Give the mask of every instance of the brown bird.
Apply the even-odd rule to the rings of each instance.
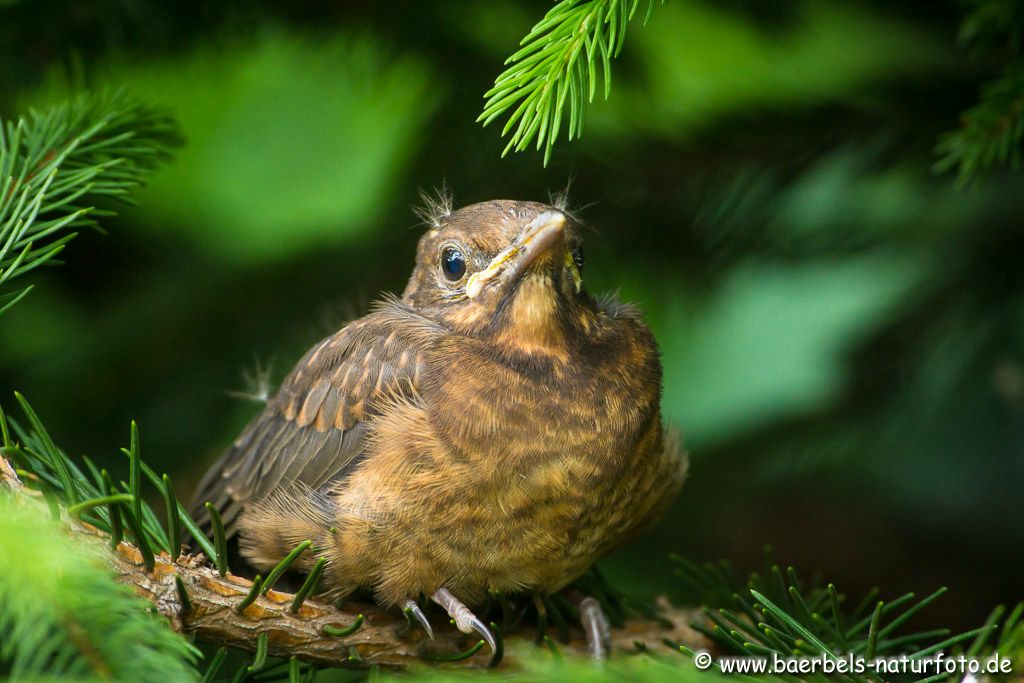
[[[635,307],[588,294],[582,285],[583,258],[579,224],[565,211],[538,203],[501,200],[475,204],[453,212],[439,205],[419,243],[415,268],[401,298],[387,297],[370,312],[314,346],[297,364],[274,397],[201,481],[196,496],[198,517],[206,517],[200,505],[209,500],[220,510],[230,535],[239,534],[241,554],[258,569],[269,569],[304,539],[313,541],[313,551],[303,554],[299,568],[309,571],[318,556],[327,559],[323,582],[337,598],[361,588],[372,590],[381,605],[408,607],[431,632],[416,597],[426,595],[446,609],[462,632],[478,631],[494,647],[493,635],[464,603],[476,604],[491,591],[556,592],[585,572],[592,563],[656,520],[682,484],[687,462],[675,438],[665,432],[660,415],[661,370],[656,342]]]

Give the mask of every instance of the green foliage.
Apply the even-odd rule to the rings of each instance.
[[[858,46],[823,38],[830,29],[819,27],[805,37],[819,48],[817,55],[807,51],[802,66],[780,68],[778,39],[766,35],[761,41],[739,22],[712,8],[691,5],[679,11],[694,15],[663,33],[669,37],[659,63],[648,60],[659,84],[648,91],[654,101],[640,116],[639,125],[681,130],[674,118],[697,119],[713,102],[706,89],[732,97],[733,91],[755,89],[769,99],[800,97],[815,90],[807,86],[820,74],[827,75],[828,89],[842,88],[844,80],[835,73],[839,65],[853,66],[855,76],[889,60],[887,51],[878,46],[900,46],[892,53],[905,66],[934,60],[912,44],[916,40],[869,21],[860,31],[849,31],[849,22],[865,19],[850,8],[832,7],[813,2],[806,5],[811,23],[835,19],[839,35],[858,35]],[[487,100],[478,120],[486,126],[511,110],[501,136],[511,135],[503,153],[523,151],[535,141],[538,151],[543,147],[545,167],[567,113],[569,141],[581,135],[586,105],[594,100],[601,71],[605,99],[609,97],[611,82],[610,60],[620,54],[628,24],[638,11],[639,0],[560,0],[520,42],[520,48],[505,61],[507,68],[484,95]],[[960,40],[978,52],[998,50],[1010,57],[1001,75],[984,85],[979,103],[963,114],[961,127],[941,135],[936,148],[939,158],[934,167],[938,173],[956,169],[962,185],[980,170],[995,164],[1019,165],[1021,141],[1024,137],[1024,63],[1019,60],[1024,20],[1024,4],[1018,0],[975,0],[961,27]],[[751,77],[750,69],[737,69],[734,60],[744,51],[722,47],[735,40],[759,43],[750,54],[752,68],[766,70],[758,77]],[[688,84],[680,94],[673,74],[693,72],[699,82]],[[722,73],[715,73],[715,55],[727,54],[731,62]],[[876,29],[889,34],[868,39],[865,32]],[[862,49],[864,58],[851,59],[849,51]],[[654,0],[648,1],[645,24],[653,12]],[[636,101],[641,93],[633,92],[628,99]],[[735,83],[728,81],[734,75],[741,79]]]
[[[484,95],[488,99],[478,120],[485,126],[515,106],[502,131],[502,137],[514,130],[503,153],[525,150],[535,139],[537,150],[544,148],[544,163],[546,167],[566,113],[568,117],[568,140],[578,138],[583,129],[585,106],[593,100],[598,88],[598,71],[603,72],[603,90],[606,100],[610,92],[611,82],[610,60],[618,56],[624,43],[627,26],[636,14],[641,0],[560,0],[520,43],[521,48],[506,60],[507,69],[495,80],[495,85]],[[648,0],[645,24],[650,18],[656,2]]]
[[[0,287],[55,258],[75,235],[74,229],[97,227],[96,218],[112,212],[95,208],[96,202],[112,198],[127,202],[132,193],[179,141],[175,124],[163,111],[143,104],[119,91],[95,95],[84,95],[50,108],[30,111],[28,116],[12,121],[0,121]],[[0,289],[0,314],[29,293],[32,285],[17,289]]]
[[[28,428],[0,411],[0,425],[3,437],[1,452],[12,460],[28,486],[35,488],[55,502],[66,506],[83,520],[115,537],[120,535],[120,520],[124,521],[132,535],[132,540],[150,563],[152,555],[177,549],[168,537],[168,528],[161,524],[152,508],[144,499],[141,480],[143,476],[166,497],[163,481],[141,458],[137,425],[132,424],[130,447],[121,451],[129,460],[130,481],[115,485],[106,470],[100,470],[87,458],[83,458],[85,472],[56,445],[32,407],[22,395],[15,394],[28,422]],[[216,556],[213,545],[202,533],[180,503],[174,499],[179,515],[178,524],[188,530],[199,546],[211,557]]]
[[[1002,75],[984,86],[979,103],[963,114],[961,128],[942,134],[937,148],[940,158],[934,166],[938,172],[957,170],[959,183],[964,184],[971,180],[978,172],[994,165],[1008,163],[1014,168],[1019,167],[1021,151],[1021,142],[1024,137],[1024,61],[1019,61],[1008,66]]]
[[[176,56],[141,65],[134,61],[112,58],[94,67],[104,81],[124,84],[147,101],[163,103],[171,109],[189,143],[173,163],[139,195],[138,217],[154,232],[177,235],[220,259],[237,264],[263,263],[346,242],[366,233],[394,201],[395,190],[408,184],[402,171],[428,134],[424,130],[447,88],[421,60],[363,36],[341,34],[318,39],[270,27],[257,36],[227,37],[200,44]],[[46,97],[64,98],[71,87],[57,79]]]
[[[64,528],[49,517],[46,509],[0,492],[0,634],[0,670],[8,670],[14,681],[46,676],[70,680],[94,678],[127,681],[170,683],[177,681],[193,681],[198,677],[193,665],[199,653],[180,636],[168,628],[162,617],[150,613],[151,605],[134,595],[129,587],[117,583],[102,559],[103,547],[79,537],[71,544]]]
[[[764,30],[731,9],[693,0],[677,0],[666,5],[635,47],[637,69],[617,87],[620,95],[592,121],[601,135],[648,132],[671,139],[688,138],[727,115],[755,106],[808,105],[844,97],[868,83],[893,73],[916,73],[941,60],[941,53],[928,37],[910,25],[887,19],[855,5],[816,1],[802,2],[783,30]],[[598,45],[592,34],[610,37],[610,26],[592,23],[587,12],[600,10],[602,2],[559,2],[522,42],[523,48],[507,60],[508,67],[490,88],[481,121],[488,124],[515,106],[502,134],[515,130],[504,152],[525,150],[536,135],[537,149],[544,145],[546,166],[554,143],[550,130],[560,128],[557,97],[567,90],[572,134],[573,102],[579,103],[577,124],[582,127],[585,105],[592,101],[598,82],[603,76],[605,99],[608,95],[610,54],[598,50],[594,60],[587,48]],[[586,48],[576,56],[573,71],[567,67],[575,44],[582,39]],[[626,2],[632,12],[637,3]],[[647,19],[654,4],[647,5]]]
[[[715,292],[690,299],[678,296],[660,303],[654,329],[660,338],[685,338],[688,343],[668,346],[664,351],[666,379],[663,409],[669,417],[686,426],[687,445],[698,449],[725,435],[744,434],[780,416],[801,414],[840,395],[844,386],[843,339],[880,323],[920,276],[919,265],[904,259],[871,255],[838,263],[827,262],[768,267],[753,264],[736,268]]]
[[[598,149],[622,144],[621,138],[641,137],[670,143],[699,145],[709,139],[713,148],[721,145],[718,130],[729,139],[741,138],[748,118],[785,110],[795,120],[825,106],[859,100],[861,92],[873,92],[882,82],[905,77],[919,79],[945,60],[946,49],[918,26],[873,11],[865,4],[809,0],[794,3],[795,10],[773,25],[754,22],[728,5],[692,0],[673,0],[658,9],[657,17],[628,48],[632,69],[616,85],[615,95],[588,120],[588,135]],[[824,113],[825,125],[835,124]],[[786,138],[783,130],[778,132],[780,142]]]
[[[1024,3],[1020,0],[970,0],[964,3],[968,10],[961,24],[958,38],[964,44],[976,51],[1007,47],[1013,53],[1019,52],[1024,36]]]
[[[974,179],[979,172],[995,165],[1008,163],[1015,169],[1020,163],[1021,144],[1024,139],[1024,61],[1021,57],[1022,39],[1024,32],[1024,3],[1020,0],[972,0],[972,8],[961,24],[959,40],[976,55],[984,57],[994,54],[1004,65],[999,75],[983,85],[979,102],[962,114],[960,128],[942,134],[936,148],[939,158],[934,165],[936,172],[957,171],[959,184],[963,185]]]
[[[59,527],[51,520],[47,533],[56,537],[32,549],[28,540],[40,534],[23,515],[6,514],[0,505],[0,622],[0,632],[15,634],[0,643],[0,666],[9,662],[15,675],[80,675],[80,660],[92,667],[84,672],[120,680],[195,680],[192,665],[199,653],[159,621],[142,611],[138,599],[128,602],[145,621],[124,615],[127,609],[109,595],[105,584],[113,585],[122,595],[131,591],[117,584],[98,561],[99,547],[81,556],[89,559],[88,570],[79,567],[77,550],[58,561],[48,558],[67,550],[66,539],[57,535]],[[139,429],[132,423],[129,448],[121,449],[129,463],[129,481],[115,486],[106,470],[98,470],[88,458],[84,459],[85,473],[56,445],[31,406],[20,394],[15,394],[29,426],[25,427],[0,411],[0,454],[11,459],[25,484],[41,492],[55,515],[61,506],[67,506],[67,512],[118,538],[122,518],[150,571],[156,553],[177,548],[174,529],[185,528],[210,557],[218,557],[210,540],[204,536],[173,494],[166,476],[161,478],[141,460]],[[146,678],[120,674],[108,660],[134,631],[138,630],[138,641],[122,655],[143,647],[148,656],[130,657],[130,663],[115,662],[127,672],[135,671],[130,667],[148,667]],[[168,511],[177,510],[177,518],[164,528],[143,496],[143,477],[161,492]],[[100,651],[79,633],[105,633],[104,628],[112,619],[122,620],[112,640],[104,640]],[[20,611],[10,595],[27,602],[34,600],[37,586],[41,587],[36,611]],[[240,611],[258,597],[261,583],[258,578],[249,594],[237,607]],[[5,562],[31,565],[35,568],[10,571]],[[6,501],[10,497],[0,490],[0,502],[16,510],[24,509]],[[175,657],[174,666],[161,671],[162,658]],[[184,583],[177,581],[183,604],[189,598]],[[67,580],[54,583],[53,576],[64,571]],[[5,623],[3,615],[30,615],[23,621],[13,616]],[[221,662],[215,659],[207,669],[213,673]],[[222,529],[216,547],[224,548]],[[245,662],[237,671],[245,673],[250,665]],[[108,601],[111,606],[109,613],[100,613]],[[265,650],[254,659],[267,659]],[[59,621],[63,630],[49,627]],[[58,607],[70,612],[53,612]]]
[[[824,655],[833,660],[852,653],[871,661],[874,657],[908,654],[910,659],[922,659],[939,651],[976,658],[997,651],[1004,656],[1018,658],[1024,655],[1024,622],[1020,621],[1024,603],[1017,605],[999,629],[1004,607],[997,607],[983,626],[956,635],[946,628],[906,633],[899,630],[947,591],[941,588],[920,599],[912,592],[889,601],[879,600],[876,588],[853,606],[833,584],[802,580],[792,566],[784,570],[772,559],[769,550],[769,565],[763,574],[752,573],[744,582],[740,580],[727,562],[700,565],[679,556],[672,556],[676,574],[682,581],[684,600],[702,606],[707,622],[692,624],[719,646],[723,652],[738,655],[768,657],[776,654],[783,657]],[[870,669],[862,676],[850,675],[851,680],[882,681],[881,677]],[[947,679],[948,675],[936,675],[935,680]]]

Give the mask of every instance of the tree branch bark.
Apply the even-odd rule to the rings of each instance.
[[[291,613],[292,594],[270,590],[240,612],[237,608],[252,586],[252,581],[229,573],[223,577],[205,561],[204,555],[183,555],[173,560],[164,552],[156,558],[154,570],[147,573],[139,549],[125,541],[106,553],[119,581],[131,586],[169,620],[174,630],[194,635],[199,641],[253,651],[261,634],[267,634],[268,654],[296,658],[324,667],[363,668],[374,665],[396,670],[428,662],[432,655],[451,654],[466,650],[477,638],[464,635],[435,617],[436,638],[432,642],[418,625],[408,629],[403,613],[360,602],[345,602],[341,608],[308,598],[296,614]],[[696,649],[706,646],[703,636],[686,625],[694,618],[694,611],[675,608],[662,598],[657,605],[662,616],[674,625],[670,628],[648,619],[630,619],[623,628],[612,630],[612,652],[636,652],[638,642],[650,649],[664,649],[664,637]],[[533,633],[519,631],[504,635],[506,654],[503,667],[515,667],[517,658],[529,656]],[[39,495],[24,486],[4,456],[0,456],[0,488],[12,489],[17,494],[34,497]],[[71,533],[105,540],[107,534],[87,524],[64,515]],[[586,644],[581,630],[572,628],[570,642],[561,646],[565,652],[586,656]],[[485,649],[471,657],[445,666],[486,667],[491,659]],[[340,637],[325,635],[323,627],[347,628],[355,623],[361,614],[365,622],[349,636]],[[174,577],[181,577],[190,606],[185,609]]]

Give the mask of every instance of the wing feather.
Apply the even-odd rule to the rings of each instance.
[[[193,501],[194,516],[206,530],[210,521],[203,504],[209,500],[221,514],[229,538],[236,532],[238,518],[248,503],[257,501],[284,487],[302,486],[315,491],[346,476],[365,454],[368,421],[386,401],[415,392],[422,350],[444,329],[416,314],[413,310],[395,300],[387,300],[367,316],[347,326],[314,346],[293,369],[275,396],[201,480]]]

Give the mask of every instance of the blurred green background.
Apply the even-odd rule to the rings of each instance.
[[[652,535],[602,563],[615,579],[638,592],[673,591],[667,551],[757,569],[765,543],[807,575],[815,569],[854,595],[880,584],[886,596],[950,585],[938,623],[974,627],[997,602],[1019,601],[1024,549],[1024,187],[1020,171],[996,169],[965,188],[932,169],[938,135],[956,127],[1000,62],[970,57],[956,41],[964,3],[674,0],[657,8],[649,26],[634,22],[614,71],[611,99],[591,107],[582,142],[558,143],[548,169],[534,152],[501,159],[500,129],[473,123],[502,63],[551,3],[522,0],[414,2],[67,0],[8,1],[0,4],[0,114],[8,117],[82,87],[123,86],[174,111],[189,143],[138,197],[139,206],[104,224],[109,234],[81,234],[64,253],[67,265],[34,274],[34,293],[0,319],[0,388],[25,392],[60,445],[119,470],[130,419],[139,420],[145,459],[172,474],[182,496],[259,407],[239,397],[257,366],[270,364],[275,383],[310,344],[362,313],[379,293],[403,288],[420,230],[411,209],[420,191],[448,182],[458,205],[494,198],[545,199],[572,180],[572,203],[588,223],[586,283],[592,291],[616,290],[641,305],[661,345],[665,370],[664,411],[682,430],[691,455],[691,476],[680,498]]]

